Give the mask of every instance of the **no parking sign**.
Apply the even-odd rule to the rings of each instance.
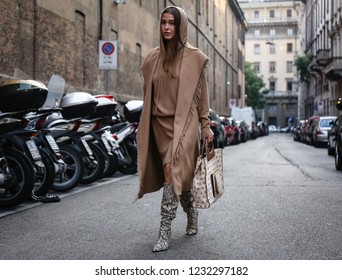
[[[99,40],[99,69],[110,70],[116,70],[117,68],[117,44],[118,44],[117,40],[113,41],[111,41]]]

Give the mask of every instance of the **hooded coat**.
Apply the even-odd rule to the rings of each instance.
[[[209,100],[207,78],[206,71],[209,64],[209,58],[200,50],[190,45],[187,41],[187,35],[188,19],[183,9],[176,7],[180,13],[181,17],[179,33],[181,39],[184,45],[180,51],[178,67],[176,71],[178,80],[178,91],[174,119],[174,134],[172,142],[171,171],[171,180],[174,191],[177,197],[184,191],[191,189],[192,185],[196,161],[199,154],[199,149],[200,139],[214,134],[210,129],[209,116]],[[161,32],[160,33],[160,46],[151,50],[147,55],[142,64],[141,68],[141,72],[143,87],[143,98],[144,104],[140,119],[137,137],[138,153],[138,171],[140,182],[139,190],[137,198],[141,198],[144,194],[154,192],[162,188],[165,181],[163,167],[163,162],[158,152],[151,123],[153,95],[153,76],[165,50]]]

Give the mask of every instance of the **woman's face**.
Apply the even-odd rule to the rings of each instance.
[[[162,15],[161,24],[161,31],[164,39],[166,40],[170,40],[174,38],[176,30],[175,26],[174,17],[172,14],[166,12]]]

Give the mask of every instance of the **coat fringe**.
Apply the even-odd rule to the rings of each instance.
[[[203,78],[207,78],[207,71],[209,64],[209,59],[207,59],[203,65],[199,79],[195,89],[189,112],[186,119],[185,124],[183,128],[182,134],[179,140],[174,154],[172,158],[172,166],[175,166],[177,163],[179,158],[182,153],[184,147],[183,146],[183,140],[185,137],[187,131],[194,115],[201,97],[202,82],[201,82]]]

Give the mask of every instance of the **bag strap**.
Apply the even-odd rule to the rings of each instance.
[[[210,143],[208,143],[206,139],[205,139],[202,145],[201,154],[201,158],[205,158],[203,157],[206,156],[208,161],[212,159],[215,155],[215,151],[213,143],[213,141]]]
[[[206,152],[207,160],[209,161],[213,158],[215,157],[215,151],[213,143],[213,140],[212,142],[208,144],[207,142],[206,145]]]
[[[202,157],[200,158],[204,158],[207,144],[207,142],[205,138],[202,144],[200,156]]]

